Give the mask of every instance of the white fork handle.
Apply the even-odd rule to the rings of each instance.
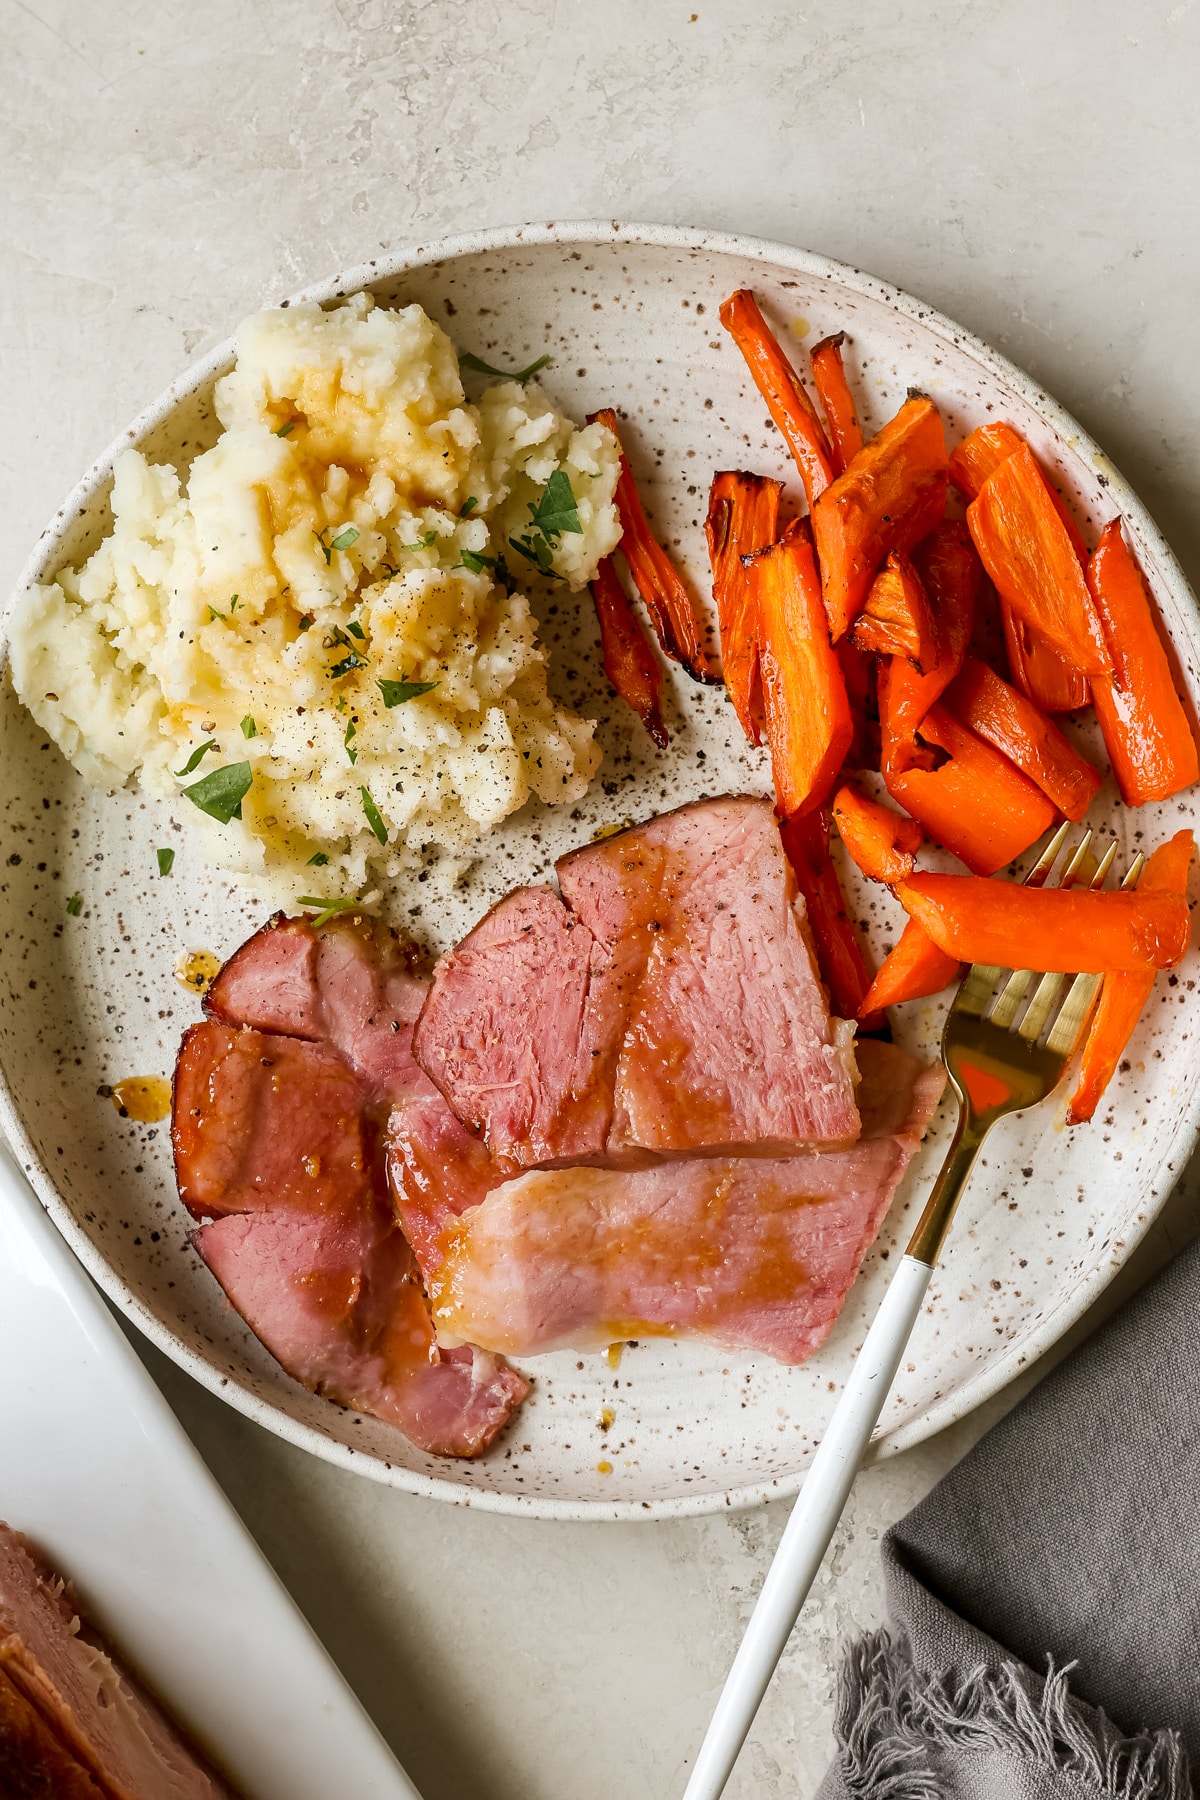
[[[806,1476],[707,1731],[683,1800],[719,1800],[827,1549],[924,1300],[933,1270],[928,1264],[906,1255],[898,1265]]]

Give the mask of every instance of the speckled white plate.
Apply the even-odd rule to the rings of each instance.
[[[156,1343],[211,1389],[291,1442],[396,1486],[454,1501],[549,1517],[646,1519],[740,1505],[795,1491],[945,1143],[945,1117],[915,1162],[833,1334],[801,1370],[692,1344],[646,1340],[620,1357],[562,1354],[530,1361],[535,1390],[513,1426],[487,1457],[469,1464],[430,1460],[389,1429],[317,1399],[293,1384],[244,1328],[189,1248],[172,1176],[167,1128],[123,1121],[97,1090],[125,1076],[170,1072],[181,1031],[199,1010],[172,977],[181,950],[231,951],[264,917],[264,904],[198,859],[171,803],[89,792],[17,703],[5,676],[0,711],[4,787],[0,824],[0,1118],[50,1213],[105,1291]],[[877,427],[916,385],[939,401],[952,440],[987,417],[1010,418],[1054,473],[1089,535],[1119,510],[1153,586],[1190,695],[1200,694],[1200,621],[1193,596],[1154,523],[1102,453],[1026,376],[928,307],[861,273],[780,245],[666,228],[550,224],[442,241],[370,263],[305,293],[323,301],[368,285],[384,303],[420,300],[463,348],[508,367],[550,351],[545,387],[573,415],[613,402],[652,515],[702,598],[708,595],[702,523],[712,471],[740,465],[792,481],[791,466],[716,312],[737,285],[753,285],[774,325],[798,348],[839,327],[849,332],[848,366],[868,427]],[[1063,1332],[1123,1262],[1164,1199],[1196,1136],[1200,1063],[1191,1050],[1199,1006],[1195,954],[1158,989],[1105,1106],[1092,1126],[1067,1132],[1055,1104],[998,1129],[978,1170],[880,1430],[897,1447],[929,1434],[989,1396]],[[509,885],[544,876],[558,853],[606,826],[721,791],[769,792],[764,755],[745,749],[724,696],[671,673],[669,751],[657,753],[600,674],[595,622],[586,598],[554,598],[541,609],[556,690],[599,720],[605,760],[591,795],[569,817],[531,805],[483,844],[476,873],[451,903],[434,904],[421,884],[396,892],[392,914],[438,950],[457,936]],[[210,387],[231,358],[227,343],[186,374],[136,420],[72,493],[39,543],[22,579],[35,581],[87,552],[105,528],[112,454],[129,443],[183,463],[215,437]],[[1127,814],[1106,782],[1088,821],[1117,833],[1125,849],[1193,822],[1193,796]],[[898,911],[887,895],[850,885],[876,955],[895,941]],[[906,1009],[904,1041],[931,1053],[940,1029],[941,1003]],[[174,874],[159,880],[153,850],[176,846]],[[64,901],[78,890],[85,905],[71,918]]]

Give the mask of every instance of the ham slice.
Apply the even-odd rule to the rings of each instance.
[[[426,993],[406,949],[380,927],[344,919],[318,934],[304,921],[275,919],[235,954],[209,991],[209,1018],[186,1032],[176,1067],[172,1130],[180,1195],[195,1218],[207,1220],[191,1240],[241,1316],[289,1374],[313,1391],[395,1425],[420,1448],[435,1455],[471,1456],[487,1448],[529,1390],[523,1378],[484,1351],[438,1349],[412,1251],[398,1227],[387,1192],[381,1125],[392,1104],[443,1102],[411,1057],[412,1026]]]
[[[233,1800],[233,1790],[203,1762],[138,1682],[116,1662],[107,1646],[79,1616],[71,1594],[17,1532],[0,1523],[0,1795],[61,1800]]]
[[[728,797],[689,806],[564,857],[557,866],[562,898],[547,887],[516,890],[438,964],[414,1037],[415,1057],[471,1133],[483,1136],[493,1160],[502,1171],[577,1163],[629,1168],[672,1156],[783,1156],[850,1145],[859,1134],[851,1024],[830,1018],[805,931],[804,909],[768,802]]]
[[[407,1175],[423,1158],[412,1140],[431,1124],[429,1113],[405,1113],[392,1121],[389,1158],[407,1232],[417,1247],[442,1341],[463,1337],[499,1353],[528,1354],[652,1335],[698,1335],[797,1364],[812,1354],[830,1330],[942,1092],[944,1070],[926,1067],[897,1047],[869,1041],[861,1044],[863,1133],[853,1148],[798,1158],[709,1158],[663,1163],[637,1170],[576,1169],[532,1172],[494,1187],[480,1202],[463,1209],[455,1198],[470,1191],[448,1164],[443,1182],[426,1184],[425,1197]]]

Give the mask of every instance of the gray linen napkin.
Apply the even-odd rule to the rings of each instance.
[[[883,1541],[891,1631],[870,1634],[851,1648],[841,1673],[837,1722],[838,1756],[820,1791],[820,1800],[1052,1800],[1182,1800],[1191,1793],[1188,1755],[1200,1762],[1200,1250],[1200,1243],[1186,1250],[996,1426]]]

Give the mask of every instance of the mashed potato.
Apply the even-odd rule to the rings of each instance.
[[[456,860],[532,794],[549,803],[578,801],[600,762],[591,724],[552,703],[521,572],[582,588],[620,536],[613,500],[620,453],[604,426],[576,429],[533,383],[493,386],[476,406],[465,403],[454,346],[418,305],[389,311],[361,295],[328,312],[312,304],[258,313],[238,331],[236,367],[215,386],[221,438],[193,462],[187,480],[130,449],[115,464],[112,531],[86,563],[27,593],[11,625],[11,662],[18,695],[88,781],[112,789],[134,778],[147,791],[169,795],[205,783],[186,816],[205,832],[215,861],[271,882],[314,885],[313,860],[358,890],[379,874],[396,874],[431,844]],[[240,815],[223,820],[243,786]]]

